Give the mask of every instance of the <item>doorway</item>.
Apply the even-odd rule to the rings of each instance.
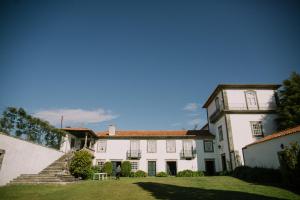
[[[222,169],[224,171],[226,171],[227,170],[226,159],[225,153],[221,155]]]
[[[116,170],[119,165],[121,168],[121,165],[122,162],[120,161],[111,161],[112,165],[112,175],[115,176],[116,176]]]
[[[148,175],[151,176],[156,176],[156,161],[148,161]]]
[[[215,174],[215,163],[214,159],[207,159],[209,160],[205,160],[205,168],[206,174],[210,176]]]
[[[177,174],[177,165],[176,161],[167,161],[166,164],[167,173],[171,176],[176,176]]]

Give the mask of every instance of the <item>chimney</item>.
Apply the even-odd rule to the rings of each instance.
[[[116,127],[113,125],[109,125],[108,128],[109,136],[114,136],[116,132]]]

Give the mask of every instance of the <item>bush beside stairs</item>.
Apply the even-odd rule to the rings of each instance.
[[[69,162],[71,159],[73,155],[73,153],[67,153],[54,162],[37,174],[22,174],[16,178],[12,180],[9,184],[38,184],[42,183],[47,184],[64,184],[76,181],[77,179],[69,173],[68,166],[69,166]]]

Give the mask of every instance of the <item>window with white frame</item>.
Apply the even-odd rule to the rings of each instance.
[[[136,161],[132,161],[130,162],[131,164],[131,169],[134,173],[135,172],[137,171],[139,166],[138,167],[138,162]]]
[[[254,91],[248,90],[250,91],[245,91],[246,103],[247,103],[247,107],[250,111],[251,109],[253,110],[258,109],[257,96],[255,91]]]
[[[176,153],[176,140],[167,140],[166,143],[166,152],[169,153]]]
[[[213,141],[209,140],[204,140],[204,152],[214,152],[213,145]]]
[[[260,121],[251,121],[250,123],[251,125],[252,135],[256,137],[264,136],[263,135],[263,131],[262,122]]]
[[[222,125],[218,127],[218,129],[219,141],[223,141],[224,140],[223,136],[223,132]]]
[[[106,152],[107,141],[105,140],[99,140],[97,146],[97,152],[104,153]]]
[[[101,159],[97,159],[96,162],[96,166],[97,164],[100,168],[101,170],[103,166],[104,166],[105,160]]]
[[[156,140],[148,140],[147,143],[147,152],[150,153],[156,153],[157,144]]]

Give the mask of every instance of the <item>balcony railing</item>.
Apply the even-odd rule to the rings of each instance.
[[[276,104],[274,103],[270,103],[260,104],[257,106],[247,106],[247,104],[245,103],[230,103],[229,106],[224,107],[226,108],[220,107],[222,108],[217,109],[211,114],[209,118],[211,123],[213,123],[217,121],[222,114],[222,111],[226,110],[227,111],[266,111],[271,110],[269,111],[276,110]]]
[[[127,158],[134,159],[140,159],[141,157],[141,151],[139,150],[128,150],[127,153]]]
[[[181,158],[186,159],[190,159],[195,158],[196,154],[196,150],[192,148],[193,149],[187,150],[185,149],[181,150],[180,155]]]

